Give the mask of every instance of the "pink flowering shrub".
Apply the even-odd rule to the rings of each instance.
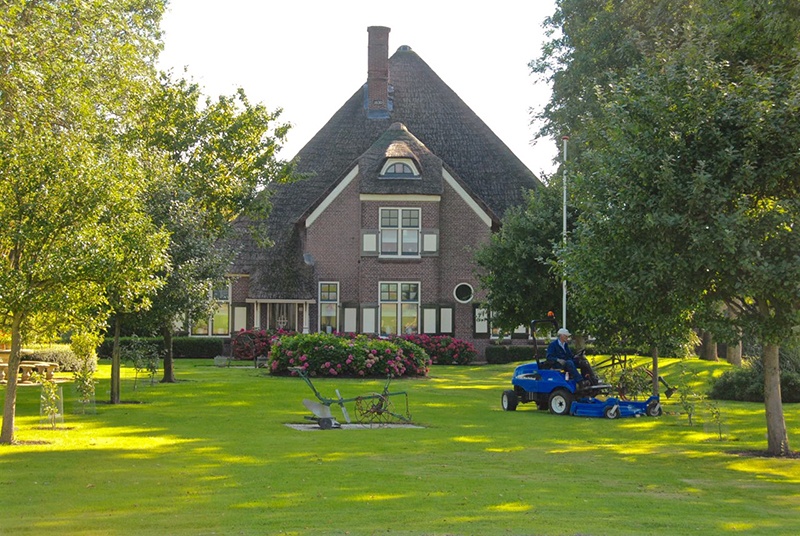
[[[273,339],[269,356],[269,367],[272,374],[289,374],[292,367],[302,367],[312,376],[378,377],[426,376],[430,362],[427,354],[422,348],[406,340],[396,340],[392,341],[359,335],[355,336],[322,333],[284,335]]]
[[[414,334],[412,335],[402,335],[400,338],[411,342],[424,349],[430,357],[432,364],[449,365],[467,365],[473,362],[477,357],[477,352],[471,343],[445,335],[441,335],[431,336],[423,334]]]

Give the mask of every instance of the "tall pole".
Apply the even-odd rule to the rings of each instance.
[[[562,225],[563,245],[566,246],[567,242],[567,174],[566,170],[567,154],[567,149],[569,137],[565,135],[562,137],[563,147],[563,160],[562,164],[563,180],[563,218]],[[562,278],[562,327],[566,328],[567,324],[567,282],[565,274]]]

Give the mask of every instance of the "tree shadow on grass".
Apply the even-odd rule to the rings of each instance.
[[[800,460],[800,451],[791,451],[788,453],[783,455],[777,456],[771,454],[767,451],[763,450],[746,450],[742,451],[732,451],[732,454],[744,457],[769,458],[783,459],[787,459]]]

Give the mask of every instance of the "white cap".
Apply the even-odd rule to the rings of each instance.
[[[557,333],[559,336],[562,335],[571,336],[571,333],[565,328],[560,328]]]

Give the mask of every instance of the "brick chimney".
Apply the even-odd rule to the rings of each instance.
[[[369,33],[368,50],[367,110],[369,118],[389,118],[389,80],[388,57],[388,39],[390,28],[379,26],[372,26],[367,28]]]

